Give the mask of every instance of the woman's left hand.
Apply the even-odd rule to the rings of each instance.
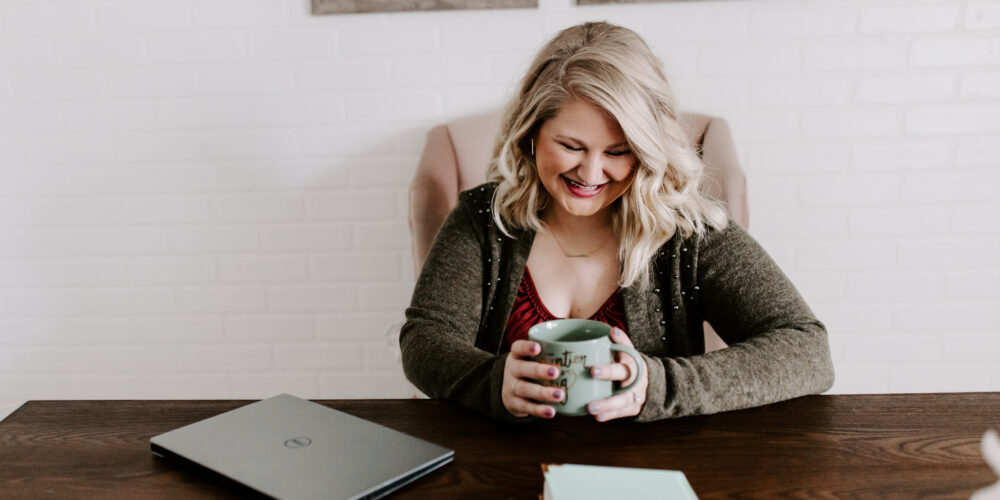
[[[644,370],[642,377],[631,390],[605,399],[593,402],[588,405],[588,412],[595,416],[596,420],[601,422],[624,417],[634,416],[639,414],[646,399],[648,383],[648,370]],[[622,352],[616,352],[617,363],[605,365],[596,365],[591,368],[593,378],[620,382],[622,387],[627,386],[633,382],[638,372],[637,361],[627,354]],[[613,342],[631,347],[635,347],[624,331],[615,326],[610,336]]]

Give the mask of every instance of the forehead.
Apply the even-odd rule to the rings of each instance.
[[[557,114],[542,125],[542,130],[551,135],[559,135],[564,136],[595,145],[614,144],[626,140],[623,131],[618,121],[603,109],[589,101],[578,98],[572,98],[560,108]]]

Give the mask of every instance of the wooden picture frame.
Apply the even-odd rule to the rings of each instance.
[[[701,1],[699,0],[576,0],[576,5],[589,5],[612,4],[624,4],[645,3],[668,2],[678,2]]]
[[[480,9],[525,8],[537,8],[539,0],[312,0],[312,15],[363,13],[419,11],[450,10]]]

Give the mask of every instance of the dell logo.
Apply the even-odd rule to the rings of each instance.
[[[284,445],[289,448],[298,449],[306,447],[310,445],[312,441],[306,437],[295,437],[285,441]]]

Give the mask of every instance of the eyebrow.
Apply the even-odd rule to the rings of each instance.
[[[571,141],[582,145],[586,145],[584,142],[572,137],[557,134],[553,137],[566,141]],[[609,149],[624,146],[628,146],[628,141],[624,141],[610,146],[609,145]]]

